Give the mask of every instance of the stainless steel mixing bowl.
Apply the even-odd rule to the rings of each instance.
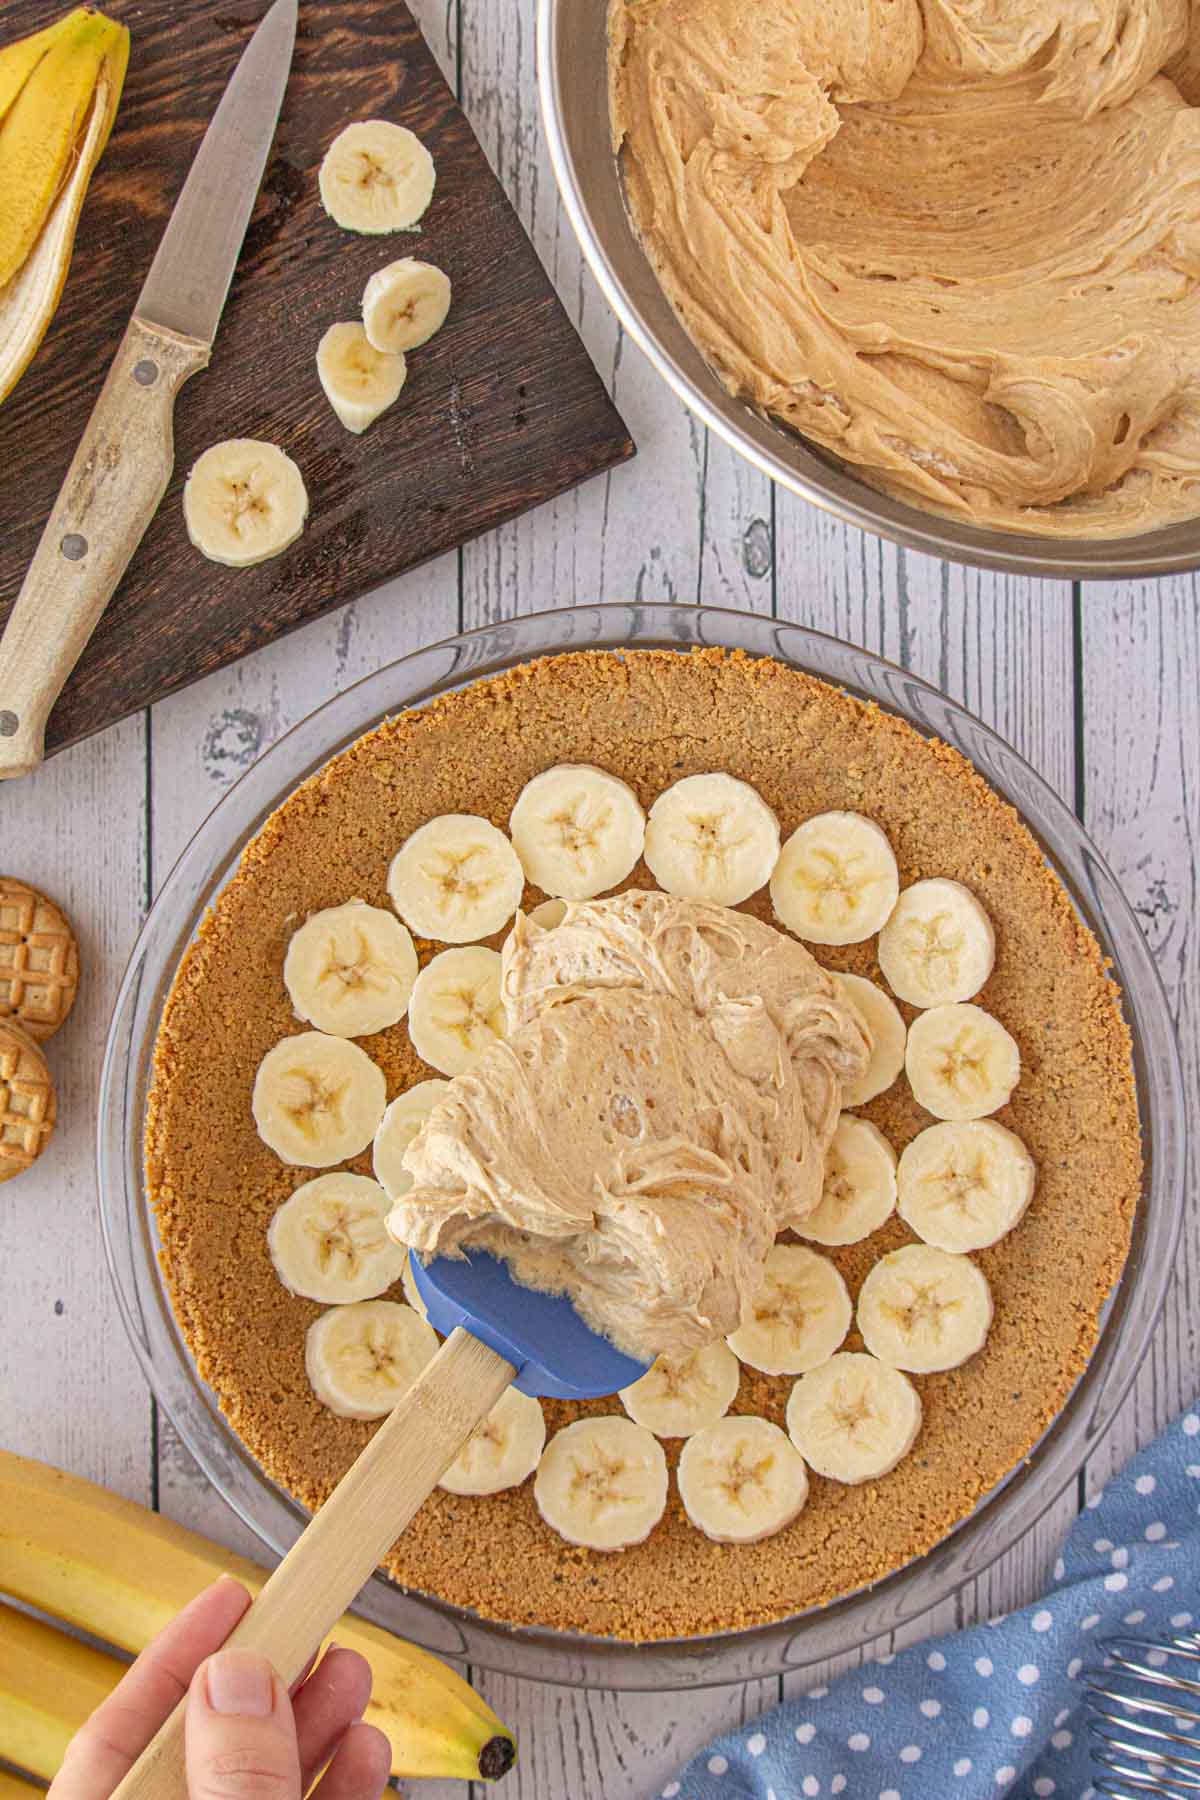
[[[543,118],[553,167],[567,212],[588,263],[626,331],[685,405],[708,427],[763,472],[787,488],[849,522],[911,548],[992,569],[1055,578],[1112,578],[1162,575],[1200,566],[1200,520],[1121,540],[1068,541],[983,529],[914,508],[877,492],[824,453],[731,396],[703,361],[675,316],[637,242],[626,211],[618,167],[611,148],[606,81],[606,0],[538,0],[538,68]]]

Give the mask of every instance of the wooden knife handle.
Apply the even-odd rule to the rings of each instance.
[[[272,1575],[227,1642],[231,1645],[263,1654],[286,1685],[291,1686],[461,1449],[513,1380],[514,1367],[460,1327],[454,1331],[377,1432]],[[182,1701],[118,1787],[110,1800],[188,1800],[185,1760],[185,1706]]]
[[[114,591],[163,496],[173,470],[173,411],[176,394],[187,377],[208,365],[210,346],[142,321],[135,315],[125,332],[0,639],[0,778],[29,774],[43,759],[45,726],[52,707]]]

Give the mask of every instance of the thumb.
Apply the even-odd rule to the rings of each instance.
[[[189,1691],[186,1720],[186,1756],[189,1800],[301,1800],[301,1780],[296,1732],[289,1695],[266,1659],[247,1650],[224,1650],[209,1658],[197,1671]]]

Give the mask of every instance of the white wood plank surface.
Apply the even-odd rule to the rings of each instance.
[[[1200,1119],[1200,933],[1197,929],[1200,876],[1200,594],[1196,578],[1178,578],[1156,584],[1097,586],[1086,591],[1080,613],[1083,816],[1136,912],[1167,990],[1181,1052],[1186,1090],[1185,1114],[1193,1133],[1187,1208],[1174,1282],[1151,1352],[1115,1427],[1088,1469],[1087,1489],[1093,1494],[1114,1470],[1197,1396],[1200,1347],[1196,1297],[1200,1287],[1200,1196],[1197,1192],[1197,1124]]]
[[[85,985],[77,1011],[52,1049],[64,1121],[40,1169],[4,1190],[0,1219],[6,1322],[0,1337],[0,1442],[103,1480],[238,1548],[256,1549],[152,1408],[125,1343],[100,1257],[94,1202],[92,1114],[107,1012],[146,903],[211,805],[270,743],[333,692],[405,651],[466,626],[587,599],[677,599],[779,614],[883,652],[955,695],[1007,737],[1084,817],[1133,901],[1162,969],[1184,1046],[1192,1117],[1200,1111],[1200,940],[1195,929],[1200,768],[1200,609],[1193,581],[1090,588],[1079,601],[1066,586],[997,578],[901,553],[783,494],[698,428],[625,340],[586,272],[556,196],[536,117],[531,6],[468,0],[417,0],[414,9],[639,445],[638,460],[190,689],[57,759],[28,783],[0,789],[0,867],[43,884],[74,911],[84,946]],[[522,1765],[503,1789],[517,1800],[648,1800],[702,1741],[775,1700],[779,1683],[658,1697],[576,1693],[478,1674],[479,1686],[522,1734]],[[1200,1352],[1193,1310],[1200,1258],[1200,1220],[1192,1204],[1174,1289],[1150,1360],[1088,1478],[1093,1485],[1196,1393]],[[1036,1591],[1077,1502],[1069,1495],[1033,1534],[971,1589],[903,1635],[922,1635],[1020,1604]],[[430,1800],[465,1794],[459,1783],[420,1786]],[[829,1673],[819,1668],[788,1683],[797,1691]]]
[[[33,776],[0,790],[0,869],[39,886],[60,901],[72,919],[80,942],[81,980],[76,1007],[45,1050],[58,1093],[59,1118],[55,1134],[34,1169],[0,1189],[0,1264],[4,1312],[0,1336],[0,1440],[3,1446],[63,1466],[145,1502],[152,1489],[150,1400],[127,1342],[104,1265],[94,1179],[95,1094],[108,1019],[121,974],[141,923],[145,901],[144,724],[136,717],[65,753]]]

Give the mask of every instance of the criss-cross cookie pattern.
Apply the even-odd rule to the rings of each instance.
[[[75,999],[78,983],[78,948],[70,926],[61,911],[42,894],[11,877],[0,877],[0,1017],[15,1017],[34,1038],[48,1038],[64,1021]]]
[[[0,1026],[0,1182],[19,1173],[34,1162],[52,1133],[56,1115],[56,1102],[53,1082],[37,1047],[14,1028]]]

